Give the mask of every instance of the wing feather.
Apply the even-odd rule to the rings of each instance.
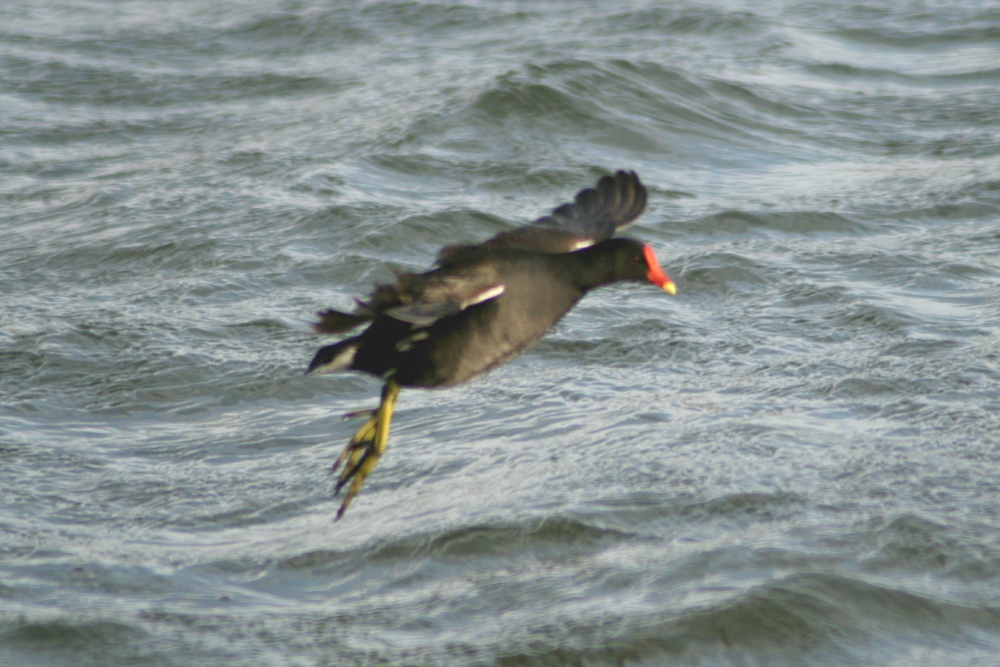
[[[504,285],[492,267],[479,264],[456,270],[437,269],[424,273],[397,272],[395,283],[378,284],[366,301],[358,300],[355,313],[348,313],[331,309],[319,312],[320,321],[312,325],[319,333],[343,333],[373,319],[379,315],[384,315],[419,326],[428,326],[441,318],[456,314],[470,307],[498,297],[504,290]]]
[[[595,187],[581,190],[572,202],[561,204],[548,215],[539,218],[530,224],[501,233],[479,245],[446,247],[438,255],[439,262],[444,263],[474,248],[494,246],[513,247],[555,254],[575,251],[611,238],[617,230],[626,227],[640,216],[647,202],[647,191],[635,172],[618,170],[615,174],[601,177]]]
[[[606,240],[638,218],[646,207],[647,191],[635,171],[620,171],[601,177],[593,188],[586,188],[578,192],[573,201],[562,204],[530,224],[498,234],[481,244],[444,247],[438,255],[438,268],[424,273],[397,273],[395,283],[377,285],[367,300],[358,300],[353,314],[331,309],[317,313],[321,320],[312,326],[320,333],[344,333],[382,314],[418,326],[427,326],[441,318],[457,314],[472,306],[498,297],[504,290],[504,284],[489,263],[477,261],[483,251],[493,247],[519,248],[539,252],[558,254],[572,252]]]

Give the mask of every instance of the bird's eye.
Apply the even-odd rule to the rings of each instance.
[[[640,264],[643,262],[643,258],[641,256],[635,255],[637,256],[633,256],[632,261],[633,264]]]

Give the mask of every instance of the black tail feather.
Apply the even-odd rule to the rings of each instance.
[[[349,369],[353,361],[358,344],[359,337],[352,337],[324,347],[320,348],[314,356],[307,369],[306,375],[314,372],[325,373],[330,373]]]

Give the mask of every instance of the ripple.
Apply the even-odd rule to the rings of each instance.
[[[818,2],[727,6],[423,2],[257,3],[22,3],[2,11],[0,113],[4,120],[0,189],[0,664],[802,664],[988,664],[997,655],[1000,327],[997,12],[974,2],[935,7]],[[542,213],[614,168],[635,168],[650,188],[650,206],[631,234],[654,245],[681,291],[675,299],[634,284],[588,295],[537,347],[468,387],[402,394],[388,452],[345,518],[335,523],[327,469],[356,426],[338,415],[373,403],[379,382],[361,375],[301,376],[318,339],[307,329],[314,310],[347,305],[393,269],[429,267],[440,244],[484,239]]]

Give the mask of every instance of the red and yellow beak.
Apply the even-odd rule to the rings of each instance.
[[[671,295],[676,295],[677,290],[675,284],[660,266],[658,261],[652,248],[648,245],[643,248],[644,255],[649,269],[646,277],[649,281]]]

